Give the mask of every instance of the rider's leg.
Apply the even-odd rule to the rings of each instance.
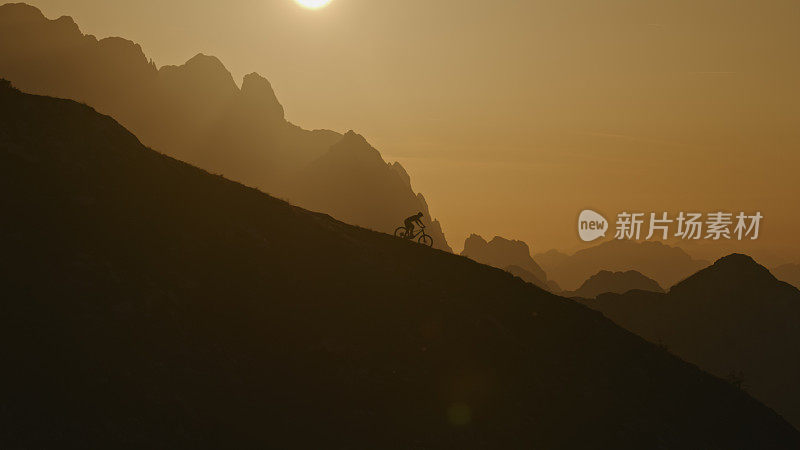
[[[415,226],[412,224],[407,224],[406,227],[406,238],[410,239],[411,238],[413,237],[413,234]]]

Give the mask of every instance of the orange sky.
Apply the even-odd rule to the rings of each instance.
[[[580,247],[574,223],[579,210],[588,207],[611,214],[624,210],[762,211],[765,216],[761,240],[742,249],[767,248],[789,260],[800,261],[800,238],[797,234],[800,152],[800,4],[795,0],[578,0],[574,1],[334,0],[329,7],[315,11],[303,10],[291,0],[172,1],[72,0],[29,0],[49,17],[73,15],[83,32],[103,37],[117,35],[137,41],[157,65],[180,64],[199,52],[218,56],[237,78],[255,70],[270,79],[290,120],[306,128],[355,129],[381,150],[386,160],[399,160],[411,173],[415,189],[424,192],[454,248],[460,249],[469,232],[527,240],[535,251]]]

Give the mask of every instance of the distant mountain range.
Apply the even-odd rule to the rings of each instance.
[[[580,288],[574,291],[566,291],[559,294],[567,297],[594,298],[601,294],[608,293],[617,293],[622,294],[632,290],[639,290],[653,292],[663,292],[663,290],[656,281],[651,279],[636,271],[614,272],[604,270],[599,272],[591,277],[582,284]]]
[[[720,377],[731,379],[795,424],[800,426],[800,317],[800,290],[778,279],[748,256],[733,254],[698,272],[675,286],[666,294],[638,291],[632,291],[625,294],[604,294],[593,300],[586,300],[585,304],[602,312],[617,323],[655,343],[662,344],[677,355]]]
[[[668,288],[704,267],[708,266],[708,262],[694,259],[681,249],[658,242],[638,242],[626,240],[610,240],[568,255],[553,250],[532,256],[542,267],[544,271],[564,289],[570,291],[578,289],[587,279],[601,270],[614,271],[625,271],[634,270],[656,281],[663,287]]]
[[[504,269],[525,280],[559,295],[592,297],[605,292],[622,292],[632,289],[639,289],[662,292],[662,286],[670,286],[708,265],[707,261],[695,260],[681,249],[656,242],[638,242],[623,240],[611,240],[579,251],[571,255],[552,250],[531,256],[529,245],[522,241],[506,239],[498,236],[487,242],[483,237],[473,234],[465,240],[464,249],[461,254],[482,263]]]
[[[115,37],[98,40],[93,36],[83,35],[71,17],[47,20],[37,8],[21,3],[0,5],[0,76],[9,80],[22,91],[78,100],[116,118],[146,144],[172,156],[281,197],[288,198],[294,203],[331,214],[337,218],[380,231],[391,232],[408,216],[423,211],[436,247],[450,251],[440,224],[433,218],[423,197],[412,190],[410,180],[398,163],[388,165],[366,141],[326,130],[304,130],[284,119],[284,111],[268,81],[256,73],[245,76],[240,89],[224,65],[216,57],[199,54],[181,66],[157,67],[134,42]],[[357,191],[359,195],[347,198],[336,197]]]
[[[342,223],[326,215],[308,211],[150,150],[111,118],[72,101],[23,94],[0,82],[0,225],[2,308],[0,319],[3,370],[0,448],[431,448],[688,449],[797,449],[800,434],[772,411],[732,385],[707,374],[621,328],[591,309],[535,288],[505,272],[441,251]]]
[[[506,270],[519,277],[546,290],[558,291],[559,287],[548,279],[547,274],[532,258],[527,243],[517,240],[511,240],[496,236],[488,243],[484,238],[473,233],[465,241],[464,248],[461,255],[485,264]]]

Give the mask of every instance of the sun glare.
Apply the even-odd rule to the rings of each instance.
[[[326,6],[333,0],[294,0],[299,4],[304,7],[310,9],[318,9]]]

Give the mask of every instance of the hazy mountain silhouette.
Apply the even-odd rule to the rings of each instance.
[[[181,66],[165,66],[158,69],[137,44],[120,38],[97,39],[93,36],[83,35],[71,17],[47,20],[37,8],[24,4],[7,4],[0,7],[0,75],[10,80],[22,91],[78,100],[112,116],[136,134],[144,143],[170,155],[235,180],[292,200],[302,206],[322,211],[366,227],[390,233],[401,223],[397,220],[422,210],[429,214],[425,201],[411,190],[410,182],[396,183],[397,171],[386,170],[385,163],[363,166],[362,161],[345,159],[358,154],[330,150],[349,145],[350,140],[338,133],[326,130],[305,130],[285,120],[284,111],[268,81],[256,73],[245,76],[240,89],[224,65],[216,57],[199,54]],[[449,249],[440,225],[435,222],[428,230],[438,248]],[[360,196],[345,199],[335,198],[331,193],[352,191],[356,186]],[[333,160],[336,170],[307,170],[309,164],[322,165]],[[310,173],[328,173],[342,178],[310,179]],[[340,172],[353,166],[376,173],[354,173]]]
[[[789,283],[800,289],[800,264],[796,264],[788,263],[771,269],[771,273],[777,278],[782,281]]]
[[[478,234],[472,234],[465,241],[464,248],[461,254],[481,263],[503,269],[511,267],[520,268],[532,275],[526,275],[518,270],[514,274],[544,289],[549,289],[547,285],[548,279],[547,275],[531,256],[527,243],[517,240],[510,240],[497,236],[488,242]]]
[[[295,194],[291,199],[312,210],[330,210],[338,212],[337,218],[353,224],[372,223],[376,230],[393,231],[407,217],[419,211],[424,213],[423,221],[427,227],[426,232],[434,238],[434,247],[452,251],[446,242],[440,224],[436,220],[431,221],[427,204],[422,194],[415,195],[410,184],[410,178],[405,170],[399,163],[387,164],[378,152],[364,138],[350,130],[345,136],[326,153],[303,169],[294,181],[296,185],[290,190]]]
[[[548,251],[543,253],[538,253],[534,255],[535,259],[540,265],[542,267],[554,267],[560,264],[568,259],[570,256],[555,249],[552,249]]]
[[[326,215],[308,211],[149,150],[114,120],[72,101],[23,94],[0,85],[0,185],[3,306],[0,327],[4,344],[0,447],[9,448],[447,448],[794,449],[800,445],[800,434],[781,418],[743,392],[622,329],[586,307],[534,288],[507,273],[445,252],[339,222]]]
[[[591,276],[601,270],[616,271],[635,270],[655,280],[663,287],[669,287],[700,269],[707,266],[709,262],[692,259],[684,250],[655,241],[651,242],[637,242],[626,240],[611,240],[595,246],[581,250],[565,258],[558,252],[535,255],[535,259],[541,264],[548,276],[556,281],[564,290],[575,290]]]
[[[614,272],[604,270],[597,273],[584,282],[577,291],[562,292],[561,295],[569,297],[577,297],[591,299],[605,293],[616,293],[621,294],[633,290],[638,290],[654,292],[664,292],[657,282],[636,271]]]
[[[619,324],[653,342],[662,343],[677,355],[721,377],[732,377],[743,383],[747,390],[795,424],[800,427],[800,390],[797,385],[800,378],[800,291],[787,283],[778,280],[766,269],[745,255],[734,254],[721,259],[675,286],[666,294],[633,291],[622,295],[606,294],[585,302]]]

